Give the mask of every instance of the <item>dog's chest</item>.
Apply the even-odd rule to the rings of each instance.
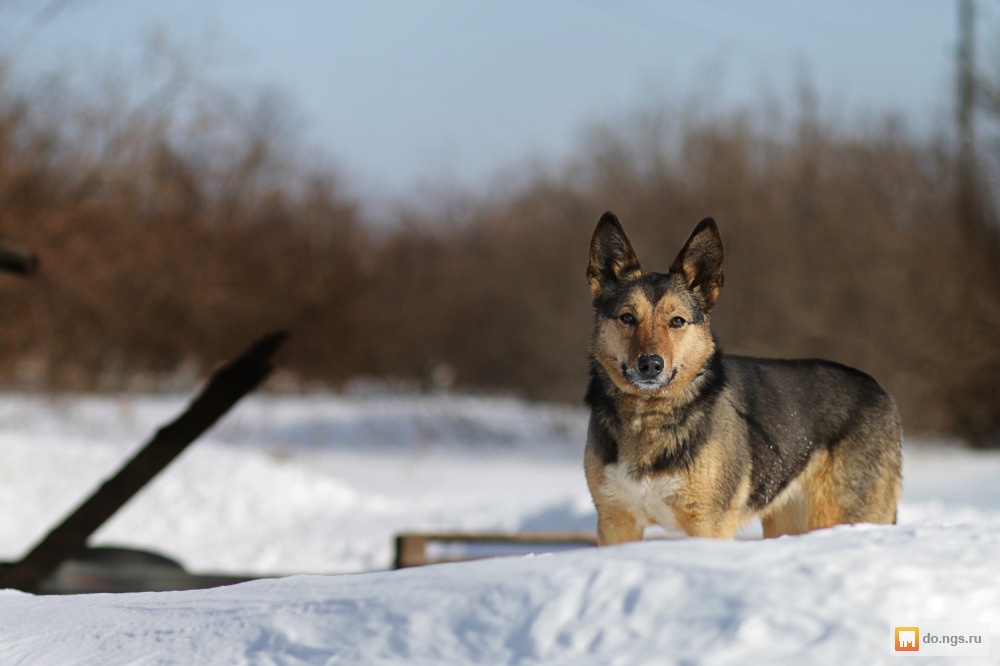
[[[655,523],[668,528],[676,522],[671,506],[684,482],[679,474],[668,474],[646,475],[636,479],[630,472],[630,466],[625,461],[605,466],[603,490],[606,497],[627,506],[635,516],[642,516],[650,523]]]
[[[640,401],[637,406],[630,410],[621,412],[615,437],[619,461],[627,465],[627,470],[645,470],[648,474],[640,474],[638,480],[623,471],[623,477],[631,478],[638,484],[656,483],[665,476],[654,472],[669,473],[678,469],[671,470],[674,461],[684,458],[688,444],[685,438],[688,434],[686,424],[677,422],[670,410],[644,409]],[[672,479],[676,482],[676,477],[667,475]]]

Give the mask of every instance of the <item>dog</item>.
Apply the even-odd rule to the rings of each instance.
[[[590,412],[584,467],[587,483],[596,508],[599,545],[642,540],[646,526],[679,527],[690,536],[732,539],[739,527],[757,515],[767,538],[853,523],[894,524],[902,483],[901,423],[893,398],[865,373],[831,361],[815,359],[783,360],[723,355],[712,331],[709,318],[723,285],[723,249],[717,225],[710,217],[700,221],[667,273],[644,272],[618,219],[610,211],[601,217],[591,241],[587,278],[593,296],[594,326],[590,346],[590,378],[585,400]]]

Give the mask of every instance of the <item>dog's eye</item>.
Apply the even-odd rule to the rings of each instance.
[[[669,320],[669,327],[677,329],[681,328],[687,323],[684,317],[676,316]]]
[[[619,316],[619,320],[623,323],[627,325],[634,325],[638,322],[634,314],[627,312]]]

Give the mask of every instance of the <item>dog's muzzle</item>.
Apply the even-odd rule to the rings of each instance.
[[[644,354],[639,357],[635,366],[630,368],[623,363],[622,371],[626,380],[640,389],[649,390],[662,389],[678,374],[676,368],[668,375],[665,371],[665,362],[661,356],[653,354]]]

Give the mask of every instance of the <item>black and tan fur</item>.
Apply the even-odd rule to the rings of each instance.
[[[591,376],[586,401],[591,410],[585,460],[586,477],[598,514],[598,538],[601,545],[640,540],[647,525],[679,526],[689,535],[732,539],[739,526],[759,515],[766,537],[801,533],[848,522],[893,523],[901,487],[901,425],[893,399],[868,374],[830,361],[762,359],[722,355],[711,331],[709,317],[723,284],[723,249],[715,221],[706,218],[697,227],[667,273],[643,272],[617,217],[607,212],[600,220],[592,240],[587,274],[596,317],[591,344]]]

